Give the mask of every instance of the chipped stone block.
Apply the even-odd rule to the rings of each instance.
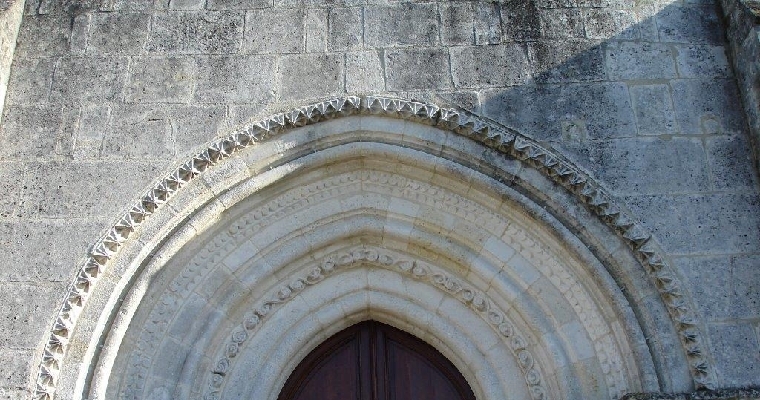
[[[136,159],[145,158],[154,159],[167,158],[175,153],[171,124],[165,108],[140,104],[133,105],[127,104],[112,108],[112,124],[103,138],[102,157],[107,158],[119,158]]]

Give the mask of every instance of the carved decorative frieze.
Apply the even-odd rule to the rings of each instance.
[[[524,336],[498,307],[483,293],[452,276],[436,269],[420,261],[399,256],[384,249],[366,246],[360,246],[329,255],[320,260],[303,276],[293,279],[255,307],[233,331],[209,374],[209,381],[204,400],[219,400],[226,378],[244,342],[255,334],[257,330],[275,309],[291,300],[306,288],[317,284],[336,272],[369,263],[400,273],[407,277],[430,284],[461,302],[489,324],[508,346],[522,371],[524,379],[534,400],[541,400],[546,398],[547,391],[542,381],[542,375]]]
[[[225,137],[218,139],[164,178],[144,195],[94,246],[74,281],[70,284],[67,297],[58,313],[43,353],[37,376],[36,399],[52,399],[68,344],[82,309],[98,279],[122,246],[145,220],[162,207],[167,200],[185,185],[203,172],[243,149],[292,129],[330,119],[362,114],[407,120],[440,128],[470,138],[536,169],[572,193],[598,217],[623,238],[640,261],[657,289],[673,320],[689,362],[693,380],[697,388],[712,388],[713,375],[693,306],[684,294],[683,286],[663,256],[663,252],[640,223],[603,188],[585,173],[555,151],[513,130],[464,111],[444,108],[431,104],[381,97],[354,97],[350,96],[305,106],[252,123]]]

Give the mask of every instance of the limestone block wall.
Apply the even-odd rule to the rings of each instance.
[[[383,94],[463,108],[501,123],[557,150],[589,173],[629,207],[662,246],[695,303],[711,355],[717,388],[760,386],[760,187],[752,159],[748,121],[740,97],[740,87],[729,57],[726,27],[717,0],[505,0],[500,2],[357,0],[27,0],[13,61],[0,134],[0,290],[2,294],[0,355],[1,385],[5,398],[28,398],[52,321],[89,246],[156,180],[211,139],[247,121],[317,100],[345,94]]]
[[[760,50],[760,1],[754,0],[744,0],[742,1],[723,1],[722,4],[725,17],[727,21],[727,31],[734,68],[736,72],[753,140],[756,162],[760,143],[760,64],[757,60],[757,55]]]

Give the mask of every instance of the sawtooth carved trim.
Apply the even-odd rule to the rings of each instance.
[[[692,305],[686,297],[684,287],[647,230],[598,183],[555,151],[518,132],[465,111],[438,107],[432,104],[375,96],[358,97],[350,96],[330,100],[298,108],[251,123],[225,137],[219,138],[156,184],[100,239],[96,242],[74,280],[68,287],[68,294],[52,326],[49,338],[44,348],[37,376],[35,399],[52,400],[56,389],[60,368],[79,316],[100,274],[104,272],[121,247],[144,221],[159,209],[177,191],[208,169],[244,149],[293,129],[327,120],[355,115],[372,115],[405,120],[433,126],[464,136],[516,159],[534,168],[570,192],[627,243],[644,267],[650,279],[657,288],[679,334],[679,338],[688,359],[692,378],[696,388],[712,388],[714,379],[703,337]]]
[[[209,385],[203,400],[219,400],[227,372],[231,370],[235,358],[243,344],[276,308],[292,299],[299,293],[309,287],[317,284],[337,271],[359,266],[363,263],[368,263],[399,272],[416,280],[425,282],[434,286],[455,298],[474,311],[490,325],[508,345],[523,373],[524,378],[533,399],[542,400],[546,398],[547,391],[542,381],[542,375],[534,361],[536,357],[527,349],[528,344],[524,336],[516,330],[515,326],[497,306],[483,293],[463,283],[458,279],[416,260],[399,257],[383,249],[364,246],[359,246],[352,249],[339,252],[325,257],[304,276],[293,279],[289,283],[281,285],[275,294],[255,307],[233,331],[223,350],[224,355],[217,358],[209,377]]]

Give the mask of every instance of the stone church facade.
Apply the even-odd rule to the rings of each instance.
[[[760,4],[753,0],[518,0],[489,1],[286,0],[0,0],[0,97],[4,98],[0,130],[0,285],[3,300],[0,351],[0,399],[276,399],[291,372],[319,344],[351,325],[372,319],[410,333],[435,348],[459,370],[477,399],[755,399],[760,385],[760,193],[756,152],[760,129]]]

